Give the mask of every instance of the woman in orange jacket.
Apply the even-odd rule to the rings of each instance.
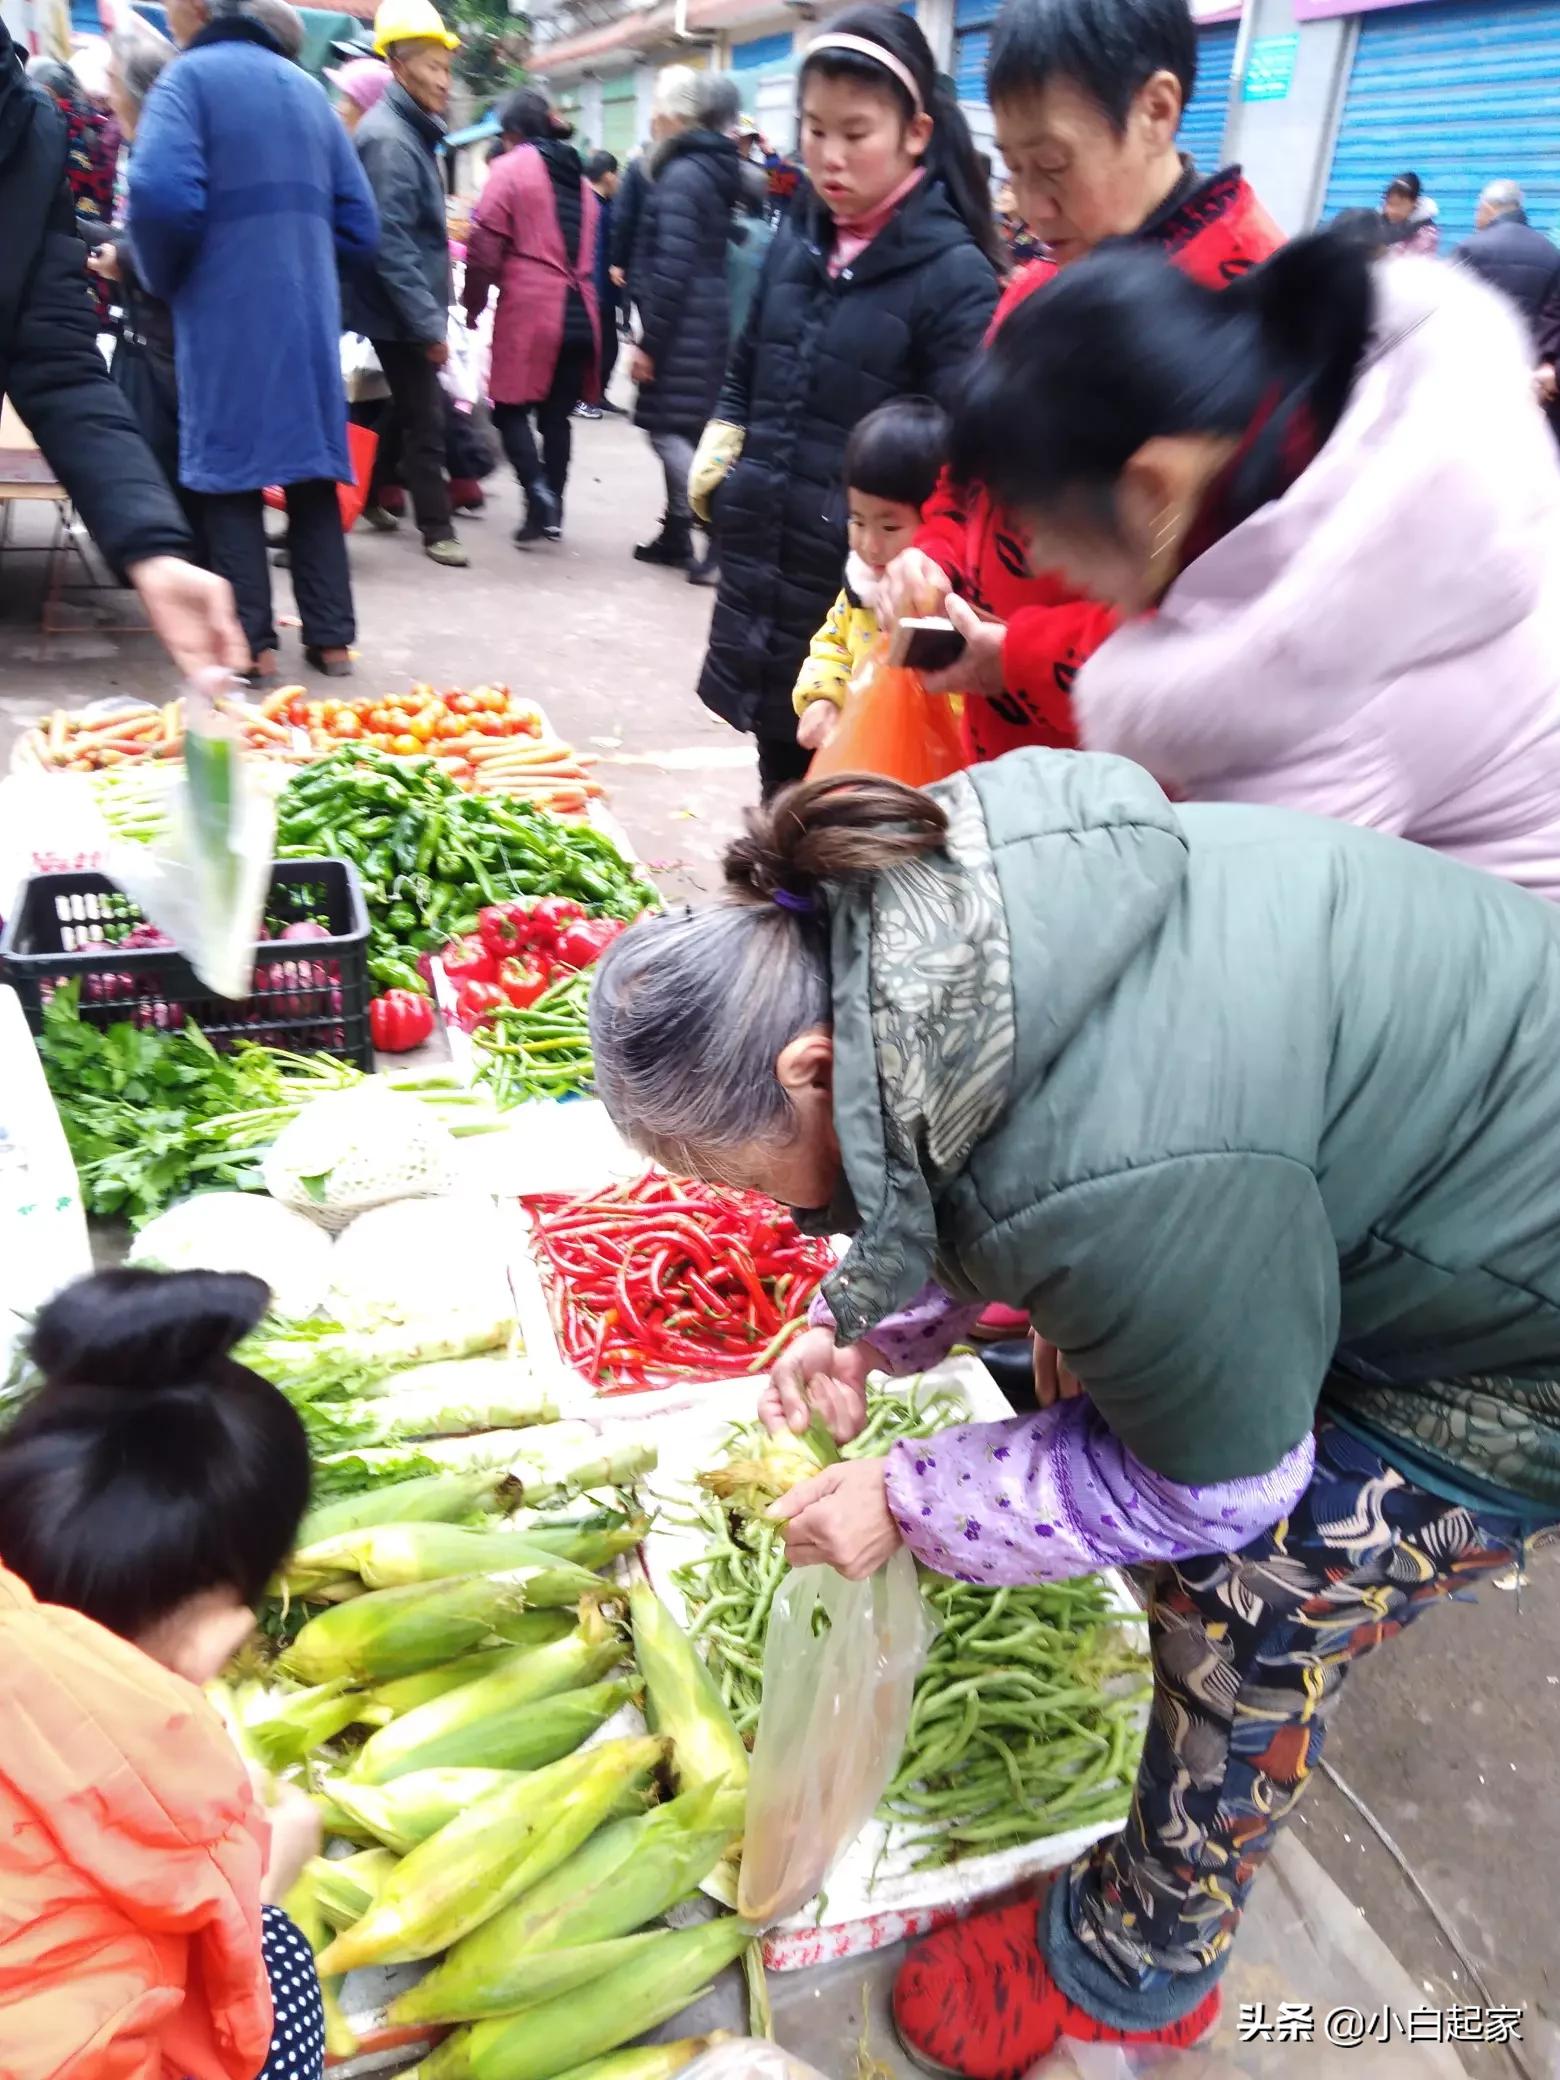
[[[324,2059],[320,1992],[306,1944],[276,1904],[318,1845],[318,1825],[300,1793],[264,1811],[235,1748],[200,1692],[248,1635],[264,1584],[292,1545],[307,1499],[310,1469],[304,1429],[282,1394],[228,1355],[268,1305],[266,1286],[248,1276],[120,1270],[77,1281],[39,1315],[32,1353],[45,1382],[0,1440],[0,2072],[24,2080],[317,2080]]]

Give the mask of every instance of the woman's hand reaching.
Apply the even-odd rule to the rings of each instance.
[[[836,1442],[844,1445],[859,1433],[866,1421],[866,1380],[870,1371],[884,1369],[883,1357],[868,1342],[837,1348],[832,1328],[809,1327],[792,1341],[775,1365],[759,1404],[760,1419],[772,1434],[786,1428],[799,1435],[807,1430],[814,1412],[821,1414]]]
[[[786,1556],[793,1567],[829,1565],[848,1580],[865,1580],[877,1572],[903,1543],[886,1498],[886,1461],[874,1458],[838,1463],[791,1490],[770,1508],[771,1518],[786,1522]]]
[[[280,1904],[298,1881],[310,1860],[319,1854],[322,1844],[322,1824],[320,1814],[309,1795],[294,1784],[271,1784],[265,1802],[270,1831],[269,1853],[261,1888],[262,1904]]]
[[[879,595],[879,620],[887,628],[893,628],[903,618],[943,613],[953,584],[943,569],[922,551],[912,548],[902,551],[889,563]]]
[[[1085,1392],[1083,1385],[1070,1370],[1056,1347],[1038,1336],[1032,1338],[1032,1352],[1036,1398],[1042,1410],[1058,1402],[1082,1397]]]

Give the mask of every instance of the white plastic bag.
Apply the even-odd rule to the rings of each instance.
[[[342,335],[340,345],[340,365],[346,397],[350,403],[366,403],[389,397],[389,386],[371,342],[362,335],[348,332]]]
[[[466,326],[463,319],[451,310],[447,327],[448,358],[438,372],[440,384],[458,408],[469,411],[481,399],[482,389],[480,343]]]
[[[766,1639],[762,1705],[750,1777],[738,1909],[744,1918],[764,1928],[794,1912],[814,1896],[877,1807],[899,1760],[908,1731],[914,1683],[927,1649],[927,1628],[913,1560],[903,1548],[868,1582],[851,1582],[824,1566],[792,1571],[776,1597]]]
[[[826,2080],[816,2068],[791,2054],[774,2042],[743,2036],[715,2044],[684,2068],[678,2080]]]
[[[206,690],[190,686],[185,693],[186,728],[184,773],[171,798],[167,839],[159,843],[117,847],[110,873],[150,920],[168,934],[207,987],[224,999],[239,1000],[249,995],[270,877],[275,826],[275,776],[244,755],[232,726],[210,706]]]

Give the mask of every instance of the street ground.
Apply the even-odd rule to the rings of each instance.
[[[1290,1834],[1285,1863],[1259,1885],[1257,1907],[1276,1968],[1306,1888],[1331,1898],[1330,1926],[1347,1925],[1348,1902],[1407,1973],[1407,2002],[1444,2009],[1473,2002],[1526,2008],[1523,2054],[1459,2044],[1462,2068],[1482,2080],[1560,2080],[1560,1970],[1555,1929],[1560,1846],[1560,1572],[1551,1553],[1534,1561],[1522,1597],[1487,1587],[1473,1606],[1442,1609],[1350,1676],[1327,1755],[1352,1798],[1327,1777],[1316,1783]],[[630,545],[653,532],[661,510],[659,472],[642,437],[626,421],[578,422],[565,542],[519,551],[510,542],[517,496],[507,473],[491,478],[489,515],[460,524],[474,567],[450,573],[424,561],[414,531],[353,537],[358,619],[357,688],[389,690],[417,677],[462,686],[498,678],[542,702],[564,734],[600,756],[615,810],[668,895],[694,897],[719,887],[718,855],[756,786],[749,746],[700,706],[693,692],[712,595],[630,559]],[[175,690],[163,655],[149,638],[92,627],[48,639],[37,632],[42,557],[0,555],[0,767],[17,732],[54,707],[125,693],[166,698]],[[777,1983],[781,2035],[833,2080],[850,2075],[866,1994],[874,2055],[891,2058],[884,2008],[890,1958]],[[1448,2070],[1430,2054],[1363,2046],[1344,2063],[1317,2044],[1268,2055],[1261,2072],[1375,2079]],[[1261,1994],[1231,1977],[1230,1998],[1314,1998],[1319,2029],[1330,1987],[1281,1975],[1263,1973]],[[283,672],[302,666],[296,630],[283,630]],[[122,595],[103,595],[107,621],[134,618]],[[42,514],[25,515],[19,540],[41,539]],[[291,607],[286,575],[276,573],[279,609]]]

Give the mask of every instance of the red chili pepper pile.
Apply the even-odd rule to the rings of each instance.
[[[551,1295],[554,1322],[566,1360],[605,1392],[632,1391],[683,1376],[706,1379],[764,1372],[805,1320],[807,1305],[835,1258],[826,1242],[802,1237],[789,1213],[763,1196],[649,1174],[634,1182],[585,1199],[552,1194],[530,1202]]]

